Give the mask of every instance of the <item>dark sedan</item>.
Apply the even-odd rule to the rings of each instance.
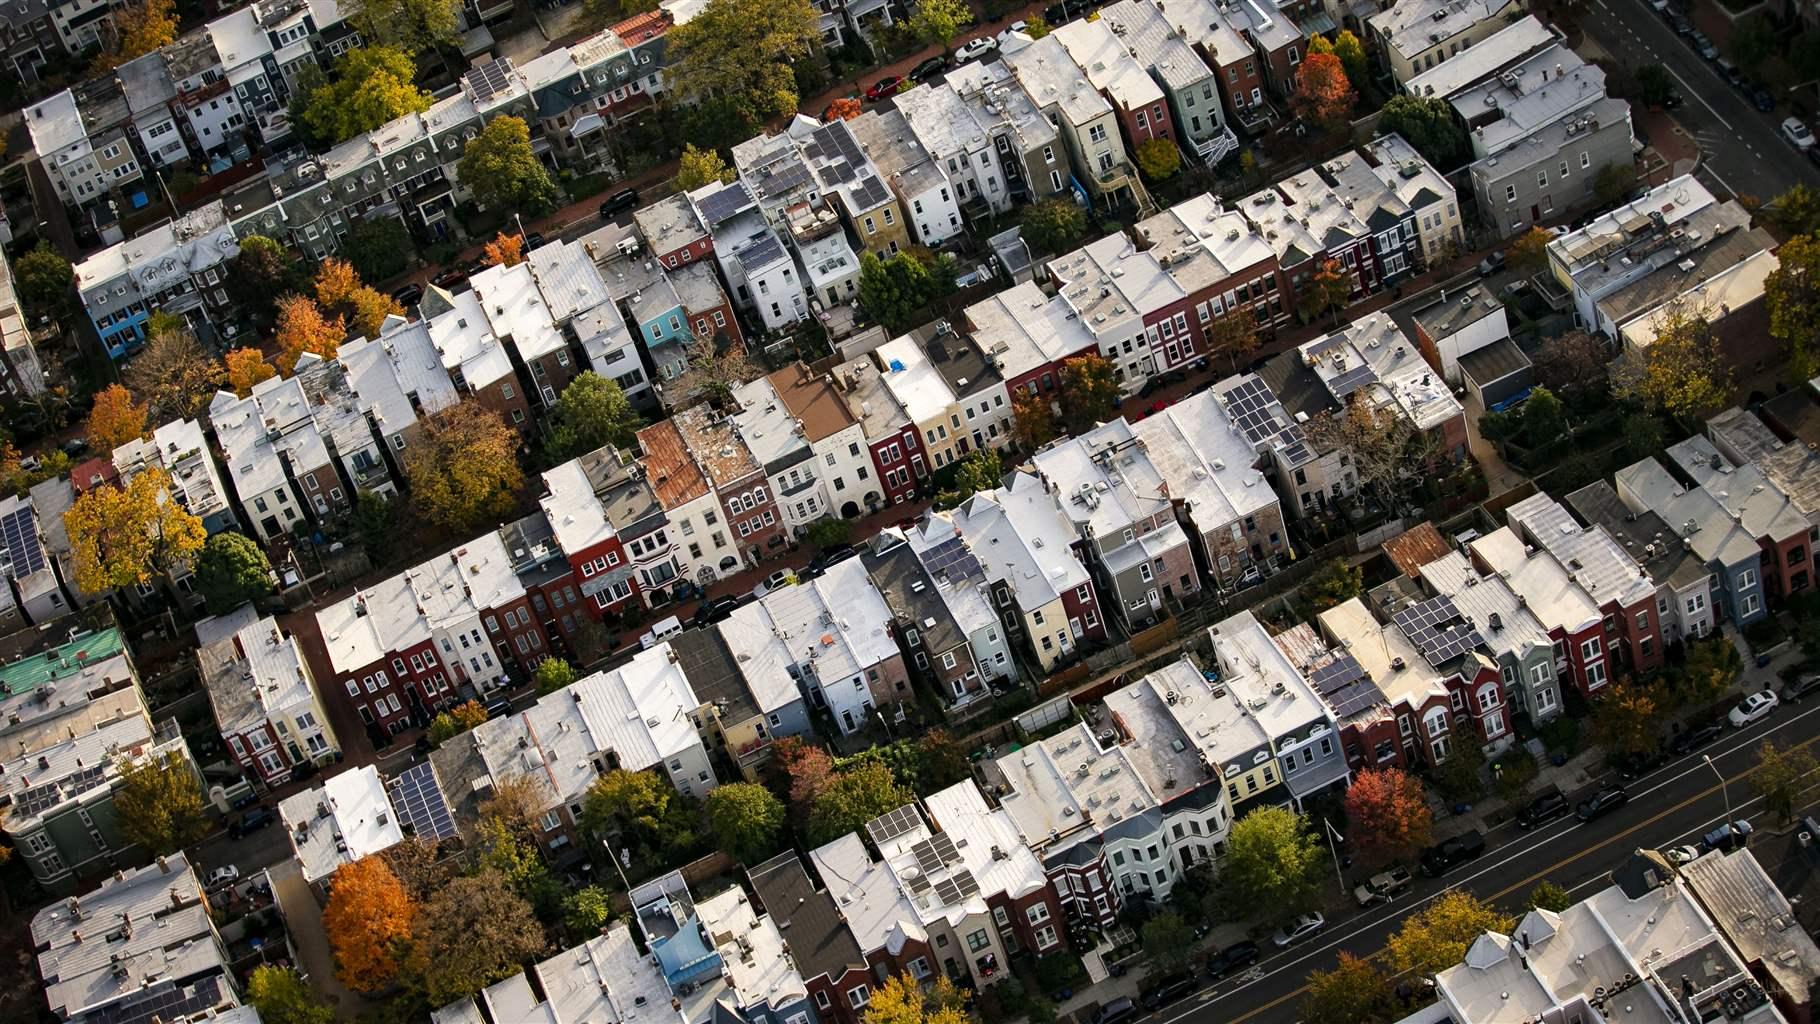
[[[1623,806],[1628,802],[1628,793],[1621,786],[1608,786],[1601,789],[1591,797],[1581,802],[1574,813],[1581,822],[1590,822]]]
[[[1208,961],[1208,975],[1217,981],[1240,969],[1256,963],[1262,954],[1256,943],[1249,941],[1242,941],[1228,946],[1211,956]]]
[[[945,69],[946,65],[944,58],[938,56],[929,58],[921,62],[907,75],[911,81],[919,83],[925,82]]]

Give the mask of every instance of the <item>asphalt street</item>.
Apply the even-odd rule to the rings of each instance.
[[[1790,113],[1784,106],[1768,113],[1758,111],[1743,94],[1729,84],[1643,0],[1594,0],[1582,9],[1581,26],[1600,46],[1632,69],[1651,64],[1663,66],[1677,81],[1686,103],[1673,114],[1695,137],[1702,154],[1700,175],[1730,196],[1752,194],[1768,202],[1799,181],[1820,182],[1820,171],[1778,134],[1777,126]]]
[[[1487,853],[1439,879],[1418,878],[1414,889],[1387,905],[1329,915],[1327,930],[1284,952],[1271,952],[1249,972],[1213,986],[1150,1017],[1153,1024],[1294,1024],[1310,972],[1332,968],[1340,950],[1364,957],[1379,953],[1404,917],[1449,888],[1462,888],[1513,911],[1520,911],[1533,887],[1547,879],[1581,899],[1607,884],[1607,874],[1639,847],[1666,848],[1693,842],[1726,819],[1728,797],[1733,818],[1747,818],[1760,830],[1776,827],[1746,780],[1761,741],[1769,737],[1779,746],[1812,746],[1820,737],[1820,701],[1781,707],[1766,720],[1727,734],[1703,750],[1682,758],[1626,785],[1631,802],[1603,818],[1583,824],[1571,816],[1527,833],[1509,823],[1487,834]],[[1812,780],[1798,807],[1820,802],[1820,780]],[[1346,877],[1348,887],[1362,881],[1353,872]]]

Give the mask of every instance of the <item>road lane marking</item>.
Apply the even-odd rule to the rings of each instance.
[[[1723,125],[1729,130],[1735,132],[1735,128],[1708,102],[1702,94],[1668,64],[1664,61],[1660,66],[1667,70],[1685,90],[1697,100]]]

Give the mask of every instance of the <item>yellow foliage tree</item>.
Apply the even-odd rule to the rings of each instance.
[[[148,406],[143,403],[135,403],[131,392],[119,384],[114,384],[97,393],[94,398],[87,426],[87,438],[95,448],[110,452],[122,444],[143,437],[146,432]]]
[[[378,291],[370,286],[363,285],[350,296],[349,303],[348,320],[355,334],[367,338],[375,338],[379,336],[388,317],[405,315],[404,307],[395,299]]]
[[[159,467],[140,471],[124,489],[109,485],[97,486],[79,497],[63,518],[72,547],[77,585],[88,593],[101,593],[114,588],[147,583],[156,576],[190,563],[208,537],[201,520],[171,498],[167,473]]]
[[[277,371],[265,358],[258,348],[244,347],[228,352],[224,358],[227,381],[239,397],[248,397],[256,385],[277,375]]]
[[[966,1009],[966,995],[945,975],[938,974],[934,985],[926,990],[908,974],[891,976],[879,987],[861,1018],[862,1024],[972,1024]]]
[[[1405,921],[1401,929],[1390,937],[1388,947],[1391,963],[1397,973],[1428,975],[1460,962],[1470,944],[1486,931],[1509,932],[1516,920],[1461,890],[1451,890]]]
[[[136,4],[116,10],[113,16],[117,35],[115,44],[96,57],[90,73],[98,75],[110,71],[120,64],[152,52],[174,41],[179,23],[174,0],[143,0]]]
[[[289,375],[305,351],[327,358],[333,358],[346,334],[346,323],[340,318],[328,319],[316,302],[304,296],[292,295],[280,300],[276,336],[280,350],[276,363],[280,372]]]
[[[1730,401],[1734,388],[1733,371],[1720,349],[1717,331],[1704,311],[1678,301],[1654,315],[1656,329],[1654,339],[1639,352],[1629,352],[1613,366],[1614,389],[1618,394],[1677,416],[1701,416],[1717,410]]]
[[[508,234],[502,231],[483,247],[483,258],[490,265],[512,267],[524,261],[523,247],[524,240],[522,235],[516,233]]]
[[[338,308],[349,302],[356,291],[363,286],[363,282],[351,263],[342,259],[331,257],[321,263],[313,283],[317,302],[325,311],[340,312]]]
[[[418,907],[382,855],[372,855],[340,866],[331,878],[329,898],[323,912],[323,926],[335,958],[337,977],[350,988],[370,992],[387,987],[398,973],[401,948],[408,940]]]
[[[428,416],[423,422],[422,437],[407,451],[405,467],[415,501],[428,519],[450,529],[468,529],[509,512],[524,481],[517,453],[518,436],[499,414],[471,399]]]

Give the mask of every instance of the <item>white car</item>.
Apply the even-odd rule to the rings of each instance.
[[[1664,852],[1665,857],[1672,864],[1679,866],[1690,862],[1700,856],[1703,851],[1698,845],[1688,844],[1675,847]]]
[[[1273,944],[1280,948],[1285,948],[1323,930],[1326,923],[1324,917],[1318,913],[1309,913],[1300,916],[1275,932],[1272,937]]]
[[[1728,720],[1733,727],[1739,728],[1764,718],[1780,703],[1779,698],[1772,690],[1765,690],[1746,695],[1742,701],[1728,713]]]
[[[1805,151],[1812,147],[1815,142],[1814,136],[1808,126],[1800,118],[1790,116],[1783,121],[1779,129],[1785,139],[1800,150]]]
[[[205,888],[211,890],[235,881],[241,876],[237,866],[230,864],[211,870],[205,877]]]
[[[997,50],[999,44],[997,40],[990,36],[981,36],[959,46],[955,53],[957,63],[969,61],[982,57]]]

